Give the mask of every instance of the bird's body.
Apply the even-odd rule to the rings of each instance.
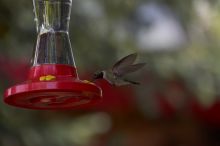
[[[122,78],[117,76],[110,70],[105,70],[107,71],[103,71],[103,78],[111,84],[115,86],[121,86],[131,84],[129,82]]]
[[[111,69],[102,71],[100,72],[95,73],[93,79],[104,79],[110,83],[112,85],[117,86],[121,86],[131,84],[139,84],[138,82],[132,81],[124,78],[125,75],[129,73],[134,72],[138,70],[144,66],[146,64],[144,63],[133,64],[137,56],[137,53],[133,53],[135,54],[131,54],[123,58],[117,62],[115,64]]]

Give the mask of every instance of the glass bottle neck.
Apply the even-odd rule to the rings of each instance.
[[[37,25],[37,32],[41,34],[43,33],[59,31],[57,32],[67,32],[69,27],[70,16],[71,10],[72,0],[33,0],[35,16],[35,20]]]

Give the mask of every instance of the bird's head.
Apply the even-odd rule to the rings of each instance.
[[[102,79],[104,76],[104,71],[98,71],[96,72],[95,72],[93,76],[93,80]]]

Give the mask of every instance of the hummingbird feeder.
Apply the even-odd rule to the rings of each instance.
[[[72,109],[84,105],[89,105],[95,103],[100,100],[102,96],[102,92],[100,88],[93,83],[88,81],[83,81],[78,78],[77,71],[69,38],[68,32],[70,17],[72,2],[72,0],[33,0],[36,25],[38,34],[32,62],[32,66],[29,71],[28,79],[24,83],[11,87],[5,91],[4,100],[7,104],[19,107],[31,109],[40,109],[44,110],[51,109]]]

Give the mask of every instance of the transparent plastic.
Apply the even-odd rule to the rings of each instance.
[[[72,0],[33,0],[35,17],[38,35],[33,57],[32,64],[34,66],[42,64],[63,64],[68,65],[75,66],[75,64],[68,32],[69,26],[70,17],[72,2]]]

